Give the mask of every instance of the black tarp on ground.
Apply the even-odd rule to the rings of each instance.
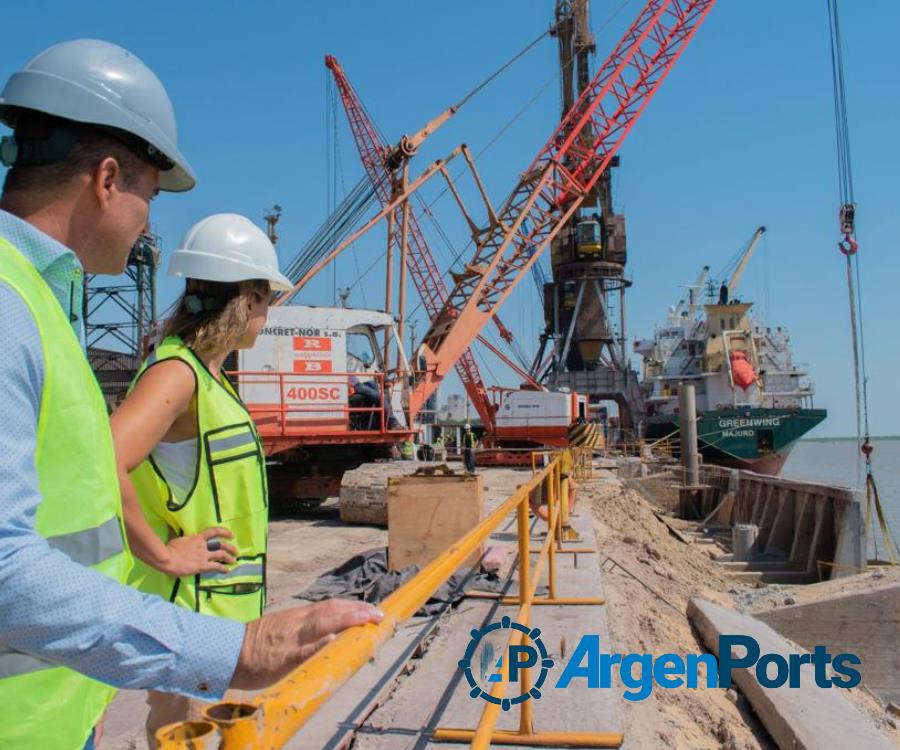
[[[322,575],[305,591],[293,598],[317,601],[332,598],[355,598],[375,604],[379,603],[419,572],[420,566],[412,565],[395,572],[388,571],[386,548],[375,548],[355,556],[340,566]],[[476,571],[459,571],[448,579],[416,614],[420,616],[431,616],[462,600],[465,588],[475,588],[485,591],[499,592],[502,588],[502,583],[496,573]]]

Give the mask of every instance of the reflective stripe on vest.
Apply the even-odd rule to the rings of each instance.
[[[88,567],[96,565],[119,553],[124,552],[124,546],[119,519],[116,515],[98,526],[76,532],[48,537],[47,541],[50,547],[64,553],[74,561]]]
[[[12,650],[0,647],[0,679],[21,675],[55,667],[56,665],[33,656]]]
[[[210,571],[204,572],[200,574],[201,580],[215,580],[219,582],[226,582],[238,577],[261,577],[263,574],[263,566],[260,562],[259,564],[246,564],[238,565],[230,569],[226,572]]]
[[[246,431],[242,433],[228,437],[213,437],[208,440],[210,451],[215,453],[214,461],[220,452],[240,447],[249,446],[256,447],[255,437],[251,431]]]
[[[43,377],[35,459],[41,501],[35,513],[35,530],[54,548],[75,561],[119,581],[125,580],[130,562],[124,535],[116,464],[105,401],[68,318],[46,283],[23,255],[7,241],[0,238],[0,281],[22,299],[31,315],[42,343]],[[0,749],[15,750],[50,747],[65,750],[80,750],[116,691],[111,688],[71,670],[5,646],[0,649],[0,704],[5,718],[0,724]]]
[[[132,479],[144,512],[151,526],[161,539],[167,540],[170,528],[178,534],[192,535],[212,526],[226,527],[234,536],[228,541],[238,549],[237,564],[225,573],[210,572],[178,579],[170,578],[137,562],[131,583],[144,591],[157,594],[182,606],[203,613],[244,621],[259,618],[265,602],[265,558],[267,545],[268,515],[264,452],[252,419],[237,394],[224,377],[222,382],[217,381],[191,350],[176,336],[163,341],[138,372],[135,384],[148,367],[167,360],[178,360],[193,370],[197,384],[196,407],[200,447],[194,488],[183,500],[176,500],[162,473],[151,460],[144,461],[132,473]]]

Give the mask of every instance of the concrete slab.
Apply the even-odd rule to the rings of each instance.
[[[861,590],[830,595],[817,601],[784,607],[758,614],[758,618],[774,628],[777,632],[806,648],[821,644],[829,647],[832,652],[847,652],[855,654],[862,660],[861,672],[864,684],[885,701],[900,702],[900,584],[875,585]]]
[[[746,697],[771,736],[782,750],[818,750],[822,748],[865,748],[869,750],[887,750],[894,745],[835,688],[823,689],[815,686],[814,669],[811,665],[802,665],[800,687],[763,688],[758,682],[753,671],[745,669],[734,670],[732,679]],[[718,656],[718,639],[721,634],[739,634],[752,636],[759,644],[761,653],[779,653],[786,658],[789,653],[803,653],[762,621],[696,598],[689,602],[688,616],[709,649]]]

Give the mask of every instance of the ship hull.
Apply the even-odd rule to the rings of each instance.
[[[758,473],[774,475],[779,473],[797,441],[827,417],[825,409],[799,409],[795,410],[752,408],[739,408],[705,412],[699,417],[697,425],[698,447],[705,463],[733,468],[747,469]],[[644,437],[651,442],[669,436],[676,438],[679,428],[677,415],[651,416],[644,424]]]

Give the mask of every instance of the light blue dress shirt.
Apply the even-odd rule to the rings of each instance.
[[[18,295],[0,281],[0,493],[0,650],[16,650],[77,671],[114,686],[176,692],[207,700],[220,699],[232,678],[243,639],[245,625],[225,619],[203,616],[125,586],[74,562],[62,552],[52,550],[34,528],[36,509],[41,501],[34,457],[44,368],[40,338],[31,313]],[[0,234],[31,261],[51,288],[83,343],[83,269],[72,251],[19,218],[0,210]],[[89,471],[91,456],[72,456],[70,460],[82,462]]]

